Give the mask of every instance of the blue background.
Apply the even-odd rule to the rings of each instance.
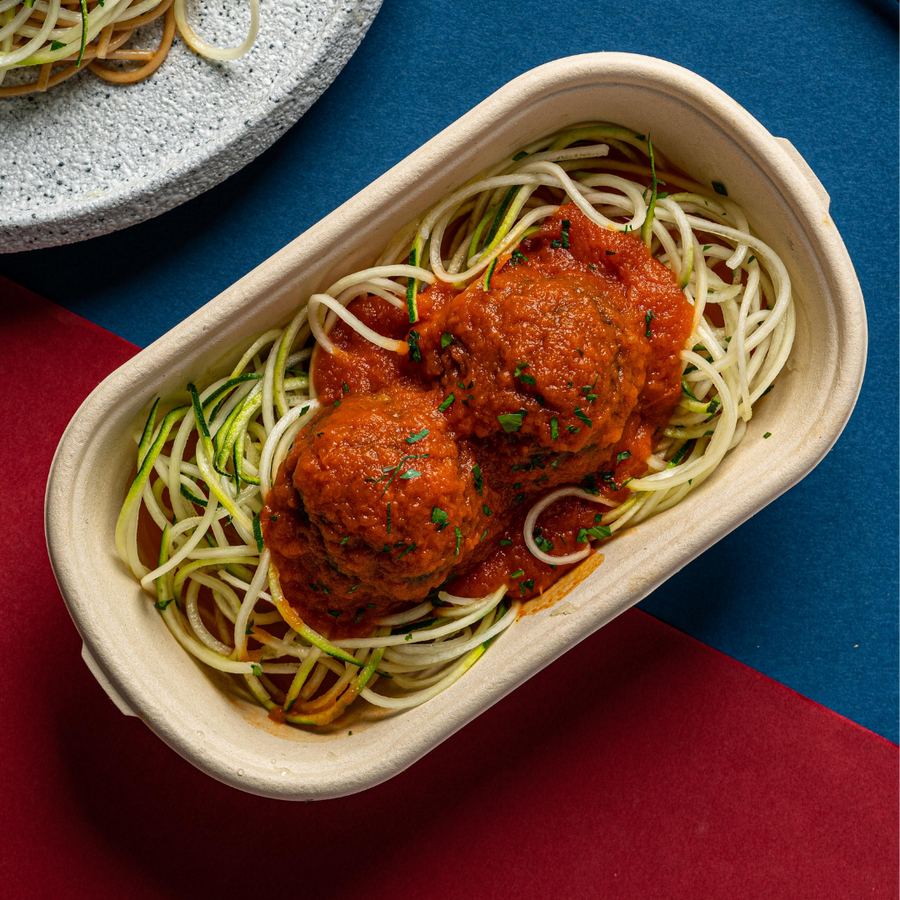
[[[220,186],[151,222],[81,244],[0,257],[0,273],[144,347],[506,82],[534,66],[563,56],[598,50],[628,51],[661,57],[696,71],[734,97],[774,134],[789,138],[813,168],[832,197],[831,212],[854,262],[867,303],[870,337],[867,375],[855,414],[835,449],[810,477],[681,572],[642,604],[652,614],[884,736],[897,741],[898,585],[897,369],[898,99],[897,3],[892,0],[759,0],[752,4],[717,0],[611,3],[594,0],[505,0],[501,2],[387,0],[356,55],[311,111],[266,153]]]

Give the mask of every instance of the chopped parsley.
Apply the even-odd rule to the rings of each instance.
[[[513,541],[509,539],[501,539],[499,542],[500,546],[511,546],[513,545]]]
[[[581,391],[586,397],[589,403],[591,403],[598,399],[598,394],[594,392],[599,376],[598,374],[591,385],[582,386]]]
[[[481,497],[484,485],[483,476],[479,464],[476,463],[473,467],[472,470],[473,477],[476,490]]]
[[[561,239],[562,247],[567,249],[570,247],[569,236],[570,221],[567,219],[562,221],[561,234]]]
[[[53,40],[50,47],[51,51],[55,51],[61,49],[67,45],[63,42]]]
[[[340,610],[327,609],[327,614],[335,618],[339,618],[343,612]]]
[[[345,545],[349,540],[349,535],[344,535],[341,539],[339,543],[341,547],[342,546]]]
[[[391,504],[389,501],[387,504],[387,535],[390,536],[391,534]]]
[[[415,542],[412,542],[401,552],[396,561],[398,561],[408,554],[415,550],[417,546]]]
[[[407,338],[407,342],[409,349],[409,357],[412,362],[422,362],[422,356],[419,347],[420,334],[415,330],[410,330]]]
[[[248,624],[245,630],[245,636],[249,636],[253,634],[253,629],[255,621],[254,619],[251,619]]]
[[[512,252],[510,259],[510,265],[515,266],[521,263],[525,263],[530,262],[528,258],[522,251],[517,248]]]
[[[589,539],[602,539],[610,537],[611,533],[611,529],[607,526],[598,525],[587,529],[583,528],[579,529],[576,539],[576,543],[587,543]]]
[[[649,339],[651,336],[651,322],[655,319],[655,315],[652,311],[648,311],[645,317],[646,327],[645,336]]]
[[[541,529],[536,529],[533,533],[533,538],[535,543],[542,552],[547,553],[553,550],[554,546],[553,542],[543,536]]]
[[[439,406],[438,410],[442,412],[447,410],[455,401],[455,396],[452,391]]]
[[[455,527],[456,541],[455,555],[459,557],[463,534],[458,526]]]
[[[442,349],[446,349],[453,341],[453,337],[451,333],[444,332],[442,334],[440,343]]]
[[[396,466],[386,466],[382,467],[382,475],[378,478],[371,477],[364,479],[365,482],[378,483],[387,479],[387,481],[381,493],[380,497],[384,497],[403,465],[410,460],[423,458],[427,458],[428,454],[410,454],[404,455]],[[411,478],[417,477],[422,474],[410,468],[410,474],[405,473],[401,475],[401,480],[408,480]],[[409,437],[406,441],[410,442]]]
[[[431,522],[439,526],[437,530],[441,531],[449,523],[449,516],[444,510],[439,507],[434,507],[431,516]]]
[[[411,433],[406,439],[407,444],[413,444],[421,440],[429,435],[430,431],[426,428],[417,433]]]
[[[342,382],[342,387],[344,394],[348,394],[349,392],[349,388],[346,382]]]
[[[518,578],[524,576],[525,572],[521,568],[510,574],[511,579],[512,578]]]
[[[588,427],[592,429],[592,422],[590,418],[583,412],[579,406],[576,405],[575,412],[576,417]]]
[[[596,476],[592,473],[588,473],[582,480],[579,485],[580,488],[586,492],[596,495],[599,494],[599,489],[597,485]]]
[[[171,597],[170,599],[157,601],[154,605],[160,612],[164,611],[172,601]]]
[[[771,437],[771,432],[766,432],[763,436],[764,439],[769,439],[767,438]]]
[[[617,455],[616,462],[618,464],[625,460],[629,459],[632,455],[630,451],[626,450],[621,452]]]
[[[252,673],[255,677],[259,677],[263,674],[262,669],[260,665],[256,663],[252,663],[251,666]]]
[[[728,196],[728,192],[724,184],[720,182],[716,181],[712,181],[711,184],[716,193],[724,196]]]
[[[524,373],[526,369],[530,368],[530,363],[523,361],[518,363],[514,372],[514,377],[525,384],[532,385],[536,385],[536,381],[534,377]]]
[[[525,150],[520,151],[513,156],[513,161],[518,161],[526,157],[528,154]]]
[[[558,419],[554,416],[550,421],[550,429],[551,439],[555,441],[558,439]]]
[[[489,517],[493,514],[493,511],[485,504],[483,504],[483,511],[485,515]]]
[[[526,410],[515,413],[498,415],[497,418],[505,433],[513,433],[519,431],[523,424],[524,419],[527,414]]]

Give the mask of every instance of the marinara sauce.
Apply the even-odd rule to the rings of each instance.
[[[330,334],[335,353],[316,353],[313,376],[322,407],[300,434],[279,472],[262,517],[265,537],[290,602],[310,624],[332,637],[370,633],[377,618],[419,602],[442,587],[461,596],[485,596],[505,582],[512,597],[525,600],[542,592],[571,567],[546,565],[527,551],[521,530],[528,511],[549,489],[574,484],[616,503],[628,498],[627,479],[640,476],[681,394],[681,351],[690,336],[693,310],[673,277],[637,237],[597,227],[572,204],[566,204],[512,253],[500,258],[491,273],[460,291],[439,282],[418,296],[420,320],[410,327],[406,312],[375,296],[357,298],[349,310],[379,333],[406,342],[411,352],[400,354],[376,347],[340,321]],[[536,525],[540,547],[554,556],[585,548],[585,533],[597,523],[604,506],[568,497],[548,507]]]

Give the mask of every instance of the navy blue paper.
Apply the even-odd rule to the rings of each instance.
[[[897,741],[898,565],[897,417],[898,97],[897,4],[891,0],[820,0],[804,3],[763,0],[743,5],[715,0],[600,3],[595,0],[435,3],[431,0],[387,0],[355,57],[305,118],[264,155],[220,186],[160,218],[107,237],[59,248],[0,257],[0,272],[141,346],[148,344],[499,87],[529,68],[562,56],[604,49],[656,55],[694,70],[734,97],[774,134],[790,139],[818,175],[832,199],[831,212],[854,262],[866,299],[870,331],[868,370],[857,410],[834,451],[811,476],[684,570],[642,604],[651,613],[878,733]]]

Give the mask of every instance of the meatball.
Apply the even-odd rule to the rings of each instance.
[[[510,260],[493,274],[487,292],[481,280],[469,286],[422,327],[421,345],[426,375],[440,383],[444,396],[455,395],[447,415],[456,433],[479,441],[491,457],[520,473],[536,460],[567,459],[584,451],[612,446],[618,439],[644,385],[649,347],[635,316],[619,308],[603,280],[586,266],[574,265],[567,269],[535,252],[528,259]]]
[[[452,568],[466,563],[478,546],[485,518],[473,469],[476,463],[467,445],[457,443],[438,407],[439,394],[399,387],[392,392],[349,397],[321,410],[296,438],[291,452],[280,468],[261,517],[265,536],[287,597],[312,626],[332,635],[369,632],[378,617],[422,599],[448,577]]]

